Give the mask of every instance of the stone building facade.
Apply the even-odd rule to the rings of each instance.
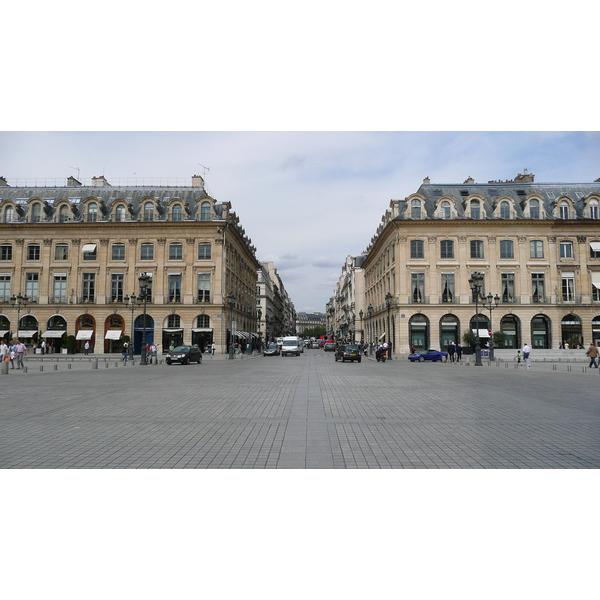
[[[583,184],[535,183],[532,174],[520,174],[513,180],[477,184],[471,177],[461,184],[433,184],[427,178],[415,193],[402,200],[392,200],[366,251],[367,256],[362,266],[365,280],[366,332],[369,341],[384,340],[392,343],[394,352],[407,352],[412,344],[416,349],[443,348],[453,341],[462,343],[464,332],[477,330],[485,343],[490,331],[503,331],[506,336],[504,348],[517,348],[528,342],[534,348],[558,348],[563,341],[573,345],[600,341],[600,182]],[[483,273],[483,287],[476,312],[470,281],[474,272]],[[480,303],[492,299],[491,310]]]
[[[214,342],[218,352],[226,352],[231,341],[231,322],[236,322],[237,340],[248,338],[257,330],[256,289],[258,263],[255,249],[228,202],[218,202],[207,193],[201,176],[193,176],[191,185],[159,186],[113,186],[103,177],[94,178],[91,185],[83,185],[71,176],[63,186],[11,186],[9,181],[0,177],[0,331],[3,337],[18,336],[32,346],[44,339],[53,342],[55,349],[65,346],[66,336],[75,335],[78,349],[88,338],[95,352],[119,352],[125,335],[132,338],[136,354],[140,351],[142,338],[157,343],[161,352],[171,344],[196,344],[205,347]],[[148,281],[146,302],[141,301],[141,281]]]

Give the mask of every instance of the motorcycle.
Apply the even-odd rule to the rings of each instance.
[[[386,351],[384,350],[377,350],[376,353],[376,358],[377,362],[381,362],[385,363],[386,359]]]

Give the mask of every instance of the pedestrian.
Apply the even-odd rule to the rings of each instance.
[[[46,344],[46,354],[51,354],[52,352],[52,345],[51,341],[48,341]]]
[[[211,345],[211,353],[214,357],[215,354],[216,346],[214,342]]]
[[[597,360],[598,356],[598,349],[592,341],[586,353],[586,354],[590,359],[589,369],[590,368],[598,368]]]
[[[518,365],[519,366],[520,366],[522,357],[522,354],[520,349],[518,349],[517,352],[516,357],[515,357],[517,361]]]
[[[6,344],[4,339],[2,339],[0,343],[0,362],[3,362],[9,360],[9,349],[7,345]]]
[[[528,366],[527,367],[529,370],[531,368],[530,361],[530,355],[531,349],[530,347],[526,342],[522,349],[524,364]]]
[[[86,356],[87,354],[88,356],[89,352],[90,345],[88,340],[87,339],[84,345],[85,353]]]
[[[458,342],[456,345],[456,354],[457,362],[460,362],[462,357],[462,347]]]
[[[16,353],[16,343],[17,342],[13,341],[9,348],[9,358],[11,365],[11,369],[14,369],[14,361]]]
[[[128,358],[129,343],[128,342],[124,342],[122,352],[123,352],[123,356],[122,360],[125,362],[127,362]]]
[[[23,359],[26,354],[26,348],[24,344],[20,340],[16,340],[15,351],[15,356],[17,360],[17,370],[25,367],[24,366]]]
[[[157,355],[157,346],[153,341],[150,347],[150,364],[152,364],[152,358],[154,358],[154,364],[158,364]]]
[[[453,341],[451,341],[447,348],[447,350],[449,357],[450,362],[454,362],[455,361],[455,357],[456,347]]]
[[[45,353],[46,347],[46,343],[44,339],[41,344],[41,354],[44,355]]]

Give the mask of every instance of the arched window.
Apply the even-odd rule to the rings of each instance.
[[[146,221],[153,221],[154,219],[154,207],[153,203],[148,201],[144,204],[143,215],[143,220]]]
[[[90,222],[95,222],[97,221],[98,213],[98,206],[96,202],[91,202],[88,204],[87,211],[87,221]]]
[[[591,200],[589,204],[590,211],[590,215],[589,215],[591,219],[599,219],[598,201],[596,200]]]
[[[211,206],[210,202],[203,202],[201,205],[201,221],[210,221],[211,219]]]
[[[451,207],[450,202],[446,201],[445,201],[441,203],[441,206],[440,215],[442,219],[450,219],[451,217]]]
[[[4,223],[8,223],[12,222],[14,214],[14,208],[11,206],[7,206],[4,212]]]
[[[41,220],[41,204],[39,203],[34,203],[32,206],[32,211],[31,222],[36,223],[40,222]]]
[[[540,217],[540,209],[539,200],[536,199],[532,199],[529,203],[529,212],[530,218],[535,219],[539,219]]]
[[[172,221],[177,222],[179,222],[183,220],[183,214],[182,205],[180,204],[175,204],[172,209]]]
[[[68,213],[68,206],[64,204],[60,206],[59,211],[59,216],[58,218],[59,222],[63,223],[68,221],[69,220]]]
[[[411,202],[411,218],[416,219],[420,219],[421,217],[421,201],[417,199],[413,199]]]
[[[181,327],[181,319],[180,315],[172,314],[168,316],[167,323],[167,327],[172,328],[177,328]]]
[[[208,315],[199,315],[197,318],[197,327],[203,327],[207,328],[210,327],[210,319]]]
[[[508,201],[502,201],[500,205],[500,218],[505,219],[510,219],[510,205]]]
[[[569,207],[568,202],[564,201],[560,203],[559,208],[559,215],[560,219],[569,219]]]
[[[126,218],[125,206],[123,204],[120,204],[116,207],[115,212],[115,221],[118,222],[124,222]]]
[[[477,200],[473,200],[470,204],[470,214],[471,218],[476,219],[480,219],[481,217],[481,206],[479,201]]]

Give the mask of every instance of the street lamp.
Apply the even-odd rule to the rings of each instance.
[[[229,355],[229,359],[234,359],[233,334],[233,310],[235,299],[235,294],[232,292],[227,295],[227,302],[230,309],[230,334]]]
[[[392,361],[392,344],[390,330],[390,311],[392,303],[393,297],[389,291],[385,297],[386,304],[388,313],[386,337],[390,340],[388,343],[388,359]]]
[[[132,314],[131,321],[131,335],[128,352],[129,352],[129,359],[133,362],[134,352],[134,313],[136,306],[136,297],[135,293],[130,295],[126,295],[123,299],[125,306],[130,309]],[[131,301],[131,305],[129,304]]]
[[[259,307],[259,309],[257,309],[257,324],[258,341],[257,343],[259,353],[261,350],[262,339],[261,338],[261,325],[262,311]]]
[[[481,360],[481,345],[479,333],[479,324],[478,303],[483,281],[483,272],[472,272],[472,276],[469,282],[475,302],[476,308],[476,340],[475,353],[476,355],[475,366],[483,366]]]
[[[500,298],[497,294],[493,297],[490,291],[487,296],[485,302],[482,302],[482,306],[488,309],[490,313],[489,327],[490,333],[492,330],[492,311],[499,306]],[[490,360],[494,360],[494,350],[493,339],[491,336],[490,339],[489,356]],[[492,333],[489,335],[493,335]]]
[[[13,308],[17,308],[18,315],[16,332],[18,338],[18,331],[20,327],[20,313],[23,307],[28,304],[29,300],[28,296],[24,296],[20,293],[16,296],[13,295],[10,299],[11,304]]]
[[[372,319],[374,311],[374,307],[370,303],[368,307],[367,306],[367,311],[369,316],[370,332],[371,342],[369,342],[369,346],[372,343],[373,339],[373,328]]]
[[[362,308],[359,312],[359,316],[361,325],[360,338],[361,345],[362,345],[364,341],[363,328],[363,316],[364,314]]]
[[[143,325],[141,347],[141,365],[147,365],[146,340],[146,316],[147,302],[149,294],[148,286],[150,279],[150,275],[147,273],[141,273],[138,279],[140,286],[140,294],[137,299],[138,304],[143,305]]]

